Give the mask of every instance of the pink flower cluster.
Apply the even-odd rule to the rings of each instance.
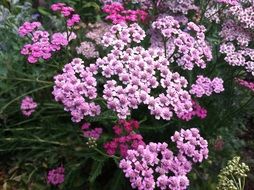
[[[191,70],[193,69],[195,65],[203,69],[206,67],[206,62],[212,60],[212,51],[210,47],[205,40],[205,31],[206,31],[205,27],[201,25],[197,25],[192,22],[188,22],[184,30],[180,23],[176,17],[168,16],[162,16],[152,23],[152,29],[153,27],[151,42],[153,47],[163,48],[165,52],[166,57],[170,58],[170,62],[175,62],[184,69]]]
[[[236,21],[229,19],[231,20],[228,20],[223,24],[221,32],[219,34],[223,39],[224,41],[229,42],[235,42],[242,47],[247,47],[252,40],[253,36],[254,35],[250,32],[246,30],[240,25],[235,22]]]
[[[76,50],[78,54],[82,54],[83,55],[87,58],[89,59],[91,58],[95,58],[99,56],[99,52],[97,51],[95,46],[92,42],[84,41],[83,43],[82,41],[79,47],[76,47]]]
[[[119,166],[124,172],[126,177],[130,179],[131,184],[132,188],[135,188],[139,190],[153,190],[157,188],[163,190],[169,189],[174,190],[185,190],[189,185],[189,180],[186,175],[191,171],[192,167],[192,162],[187,159],[188,157],[193,158],[194,162],[200,162],[204,159],[207,159],[208,150],[207,147],[207,142],[199,135],[199,131],[195,128],[187,131],[182,130],[179,134],[178,131],[172,138],[173,142],[176,142],[179,149],[179,153],[176,157],[170,149],[168,149],[168,143],[152,143],[152,142],[147,145],[140,145],[137,149],[133,150],[128,150],[125,158],[121,160]]]
[[[207,115],[207,110],[199,105],[196,101],[192,101],[193,105],[193,109],[192,111],[181,116],[180,119],[187,121],[189,121],[195,117],[196,116],[202,119],[205,119]]]
[[[103,4],[111,4],[116,2],[121,3],[122,3],[122,0],[101,0],[99,1]]]
[[[106,16],[106,20],[109,20],[113,22],[113,24],[125,23],[132,22],[137,22],[139,19],[141,22],[145,22],[146,21],[148,17],[148,13],[143,10],[140,9],[136,10],[126,10],[122,4],[117,2],[112,2],[114,3],[104,5],[103,10],[102,8],[103,12],[104,12],[108,14],[108,16]]]
[[[58,51],[63,47],[67,46],[68,45],[68,41],[64,33],[54,33],[51,37],[47,31],[35,30],[38,28],[36,27],[31,27],[34,29],[23,29],[25,28],[29,28],[28,25],[34,25],[38,26],[41,24],[32,24],[35,22],[28,24],[30,22],[25,22],[20,28],[18,33],[22,36],[30,35],[32,38],[32,43],[30,44],[25,44],[21,50],[21,54],[29,57],[27,58],[29,63],[35,63],[39,61],[39,59],[43,59],[47,60],[51,57],[53,52]]]
[[[239,0],[215,0],[219,3],[222,3],[228,5],[237,5],[239,2]]]
[[[200,98],[205,95],[210,97],[213,92],[218,93],[222,93],[220,92],[224,91],[223,82],[223,80],[217,77],[216,77],[212,80],[208,78],[201,75],[200,74],[197,78],[196,82],[191,87],[190,93]]]
[[[189,158],[191,158],[194,163],[200,162],[200,164],[203,160],[208,158],[208,144],[206,140],[199,134],[199,130],[196,128],[190,128],[192,129],[183,130],[182,128],[180,132],[175,132],[175,133],[171,138],[172,142],[175,142],[179,151],[179,153],[184,155],[188,157]]]
[[[106,47],[112,46],[115,50],[116,49],[122,50],[132,42],[139,43],[144,39],[146,35],[144,30],[136,23],[129,25],[131,26],[126,25],[128,24],[122,23],[121,24],[113,25],[107,33],[106,32],[102,38],[102,45]]]
[[[194,11],[198,10],[198,7],[194,4],[194,0],[169,0],[171,1],[159,0],[154,1],[152,0],[132,0],[132,3],[137,4],[138,4],[144,9],[154,9],[154,8],[158,10],[160,14],[167,13],[172,13],[188,14],[189,11],[194,10]]]
[[[162,3],[161,6],[163,8],[166,10],[169,10],[173,12],[174,13],[188,14],[188,12],[192,10],[197,11],[198,9],[199,8],[195,5],[195,1],[193,0],[171,0],[169,1],[165,1],[165,3]]]
[[[237,78],[235,79],[238,84],[254,92],[254,82],[247,81],[239,78]]]
[[[37,107],[37,103],[35,102],[34,101],[32,97],[26,96],[26,97],[22,99],[20,108],[22,112],[23,115],[28,117],[34,112]]]
[[[97,97],[97,88],[96,90],[97,83],[96,79],[93,75],[97,73],[97,66],[91,63],[89,67],[84,67],[82,60],[78,58],[74,58],[71,63],[65,65],[63,69],[63,73],[58,75],[54,77],[55,83],[54,89],[52,93],[57,101],[61,102],[65,107],[65,111],[69,111],[72,116],[72,120],[75,122],[79,122],[86,116],[95,116],[100,114],[100,106],[91,101]]]
[[[112,155],[116,154],[118,149],[121,156],[124,157],[127,155],[127,150],[130,149],[137,149],[138,146],[144,144],[143,139],[143,138],[140,134],[136,134],[134,130],[136,130],[139,128],[139,124],[137,121],[133,120],[128,121],[124,120],[119,120],[117,124],[113,127],[116,137],[112,140],[104,144],[104,147],[107,153],[107,154]]]
[[[39,22],[24,22],[22,26],[19,27],[18,32],[21,37],[23,37],[31,33],[35,30],[39,28],[41,25],[41,23]]]
[[[91,127],[90,123],[84,123],[81,128],[83,133],[84,137],[96,139],[94,140],[98,140],[100,137],[103,131],[103,129],[101,128],[97,128],[91,129]]]
[[[67,26],[70,27],[74,26],[75,24],[79,23],[80,19],[80,16],[77,14],[75,14],[75,10],[71,7],[65,5],[67,4],[64,3],[56,3],[51,5],[51,9],[54,11],[60,12],[63,16],[67,18]]]
[[[254,1],[252,0],[250,0],[249,3],[244,3],[244,1],[241,2],[243,3],[239,3],[234,6],[232,6],[230,7],[228,13],[230,14],[227,16],[233,16],[236,20],[237,22],[241,23],[242,27],[246,28],[247,29],[253,29],[254,25],[254,14],[253,16],[254,8]]]
[[[223,38],[224,42],[224,43],[221,44],[220,48],[220,52],[225,54],[225,61],[229,64],[233,66],[241,66],[245,68],[247,72],[253,73],[251,74],[254,75],[254,50],[250,45],[253,41],[253,32],[245,28],[244,28],[243,24],[240,23],[240,24],[232,20],[228,20],[223,24],[222,30],[219,35]]]
[[[173,115],[173,111],[178,115],[182,115],[191,111],[192,107],[191,98],[188,91],[183,89],[187,87],[188,81],[177,73],[172,73],[169,69],[169,63],[160,50],[151,49],[147,50],[140,46],[133,48],[129,48],[122,51],[114,50],[104,58],[97,60],[97,64],[102,70],[102,75],[108,78],[115,76],[119,79],[120,83],[112,79],[107,81],[104,86],[103,97],[107,102],[108,108],[117,112],[119,118],[124,119],[130,114],[131,109],[137,109],[140,104],[146,104],[152,115],[155,115],[156,119],[170,120]],[[161,88],[162,90],[158,96],[156,97],[152,95],[152,90],[156,88]],[[156,73],[160,73],[160,80],[156,75]]]
[[[65,167],[61,166],[60,167],[53,169],[48,172],[47,179],[47,183],[50,184],[57,186],[58,185],[62,184],[64,181],[64,168]]]
[[[105,22],[99,21],[93,24],[90,24],[88,25],[89,29],[90,30],[86,33],[86,37],[94,41],[97,45],[101,45],[102,43],[102,37],[105,33],[109,31],[111,27],[112,26],[108,24]]]

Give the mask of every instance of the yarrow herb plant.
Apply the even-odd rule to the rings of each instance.
[[[36,143],[30,150],[39,150],[38,163],[40,170],[35,169],[29,176],[29,181],[38,170],[45,186],[62,189],[110,189],[167,190],[212,189],[216,180],[209,175],[218,171],[222,164],[217,161],[228,158],[233,151],[225,151],[226,156],[217,153],[228,147],[240,147],[239,143],[233,141],[233,136],[239,132],[237,127],[247,125],[247,117],[253,113],[242,109],[252,105],[254,86],[253,78],[254,68],[253,33],[254,25],[253,16],[254,2],[245,0],[211,0],[207,1],[181,0],[103,0],[99,1],[71,1],[59,2],[48,5],[50,9],[39,7],[39,19],[31,17],[17,28],[16,34],[22,38],[20,49],[23,70],[11,71],[16,74],[10,78],[8,72],[3,80],[19,80],[22,84],[30,82],[31,86],[21,86],[15,83],[21,90],[16,92],[14,86],[10,95],[23,92],[0,108],[0,118],[4,118],[4,124],[13,127],[31,123],[37,126],[10,132],[8,126],[2,137],[9,143],[14,141],[16,132],[28,130],[27,134],[18,139],[24,141],[26,145],[19,150],[26,150],[29,143]],[[233,171],[231,165],[239,161],[237,157],[219,177],[218,189],[224,189],[225,181],[233,184],[228,188],[243,190],[242,180],[248,168],[244,165],[239,184],[229,179],[226,170]],[[16,121],[5,117],[4,112],[19,99],[19,111],[23,114],[15,116],[23,121]],[[204,181],[212,181],[211,188]],[[3,89],[4,98],[9,95]],[[54,23],[53,18],[58,20],[60,24]],[[92,16],[94,22],[88,22]],[[14,110],[11,114],[16,114],[18,110]],[[44,129],[51,132],[43,133]]]

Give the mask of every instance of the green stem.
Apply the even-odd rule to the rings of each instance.
[[[234,116],[234,114],[238,113],[240,111],[254,99],[254,96],[251,97],[242,105],[237,109],[234,111],[226,115],[223,119],[218,122],[219,123],[214,126],[218,126],[222,123],[220,122],[223,122],[227,121],[227,118]]]
[[[238,190],[240,190],[240,189],[237,182],[235,178],[232,174],[230,174],[234,182],[234,183]]]
[[[45,85],[47,86],[43,86],[39,88],[37,88],[21,95],[15,98],[3,106],[0,110],[0,114],[3,113],[4,110],[14,102],[25,96],[30,94],[41,90],[47,88],[51,87],[53,85]]]
[[[60,146],[64,146],[66,147],[70,145],[68,144],[62,143],[55,141],[51,141],[45,140],[38,138],[34,139],[22,138],[2,138],[4,139],[0,139],[0,141],[11,141],[9,142],[14,141],[24,141],[36,143],[43,143],[56,145]]]
[[[242,185],[241,179],[239,178],[238,177],[239,190],[243,190]]]
[[[0,79],[5,80],[14,80],[21,81],[30,82],[34,82],[48,84],[53,84],[53,82],[40,80],[36,79],[32,79],[20,78],[12,78],[4,77],[0,77]]]
[[[243,177],[243,181],[242,190],[244,190],[245,184],[246,180],[245,182],[245,177]]]
[[[106,157],[115,159],[120,160],[120,157],[118,157],[113,155],[111,156],[106,154],[97,148],[94,148],[95,151]]]

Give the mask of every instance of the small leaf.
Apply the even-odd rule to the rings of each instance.
[[[99,175],[101,174],[104,163],[103,161],[101,162],[93,161],[93,162],[90,174],[89,179],[88,179],[90,183],[94,183],[94,182]]]
[[[88,122],[96,122],[108,120],[117,120],[117,116],[116,116],[115,112],[112,111],[112,110],[108,110],[102,113],[98,116],[92,117],[87,117],[85,120]]]
[[[46,10],[49,10],[43,7],[38,7],[38,12],[43,15],[45,16],[49,16],[52,14]]]

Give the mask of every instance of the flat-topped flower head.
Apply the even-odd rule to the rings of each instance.
[[[187,174],[191,171],[193,162],[201,162],[205,159],[207,159],[208,150],[207,147],[207,141],[202,138],[199,134],[199,130],[194,128],[188,130],[181,130],[181,132],[176,132],[172,139],[177,145],[178,153],[174,154],[169,148],[168,143],[155,143],[151,142],[146,145],[139,145],[137,149],[129,149],[125,158],[120,161],[119,166],[123,171],[126,178],[129,178],[132,188],[140,190],[151,190],[155,189],[168,190],[186,190],[190,184]]]
[[[85,63],[79,58],[74,58],[71,63],[65,65],[63,69],[63,73],[58,75],[54,77],[55,81],[55,85],[52,93],[57,101],[61,102],[65,107],[65,111],[71,112],[73,122],[79,122],[86,116],[95,116],[100,114],[100,106],[94,103],[93,101],[97,96],[97,83],[96,79],[93,74],[97,72],[97,67],[92,64],[88,67],[86,67],[82,64]]]
[[[63,183],[64,181],[64,170],[65,170],[63,166],[60,166],[60,167],[50,170],[47,175],[47,183],[52,185],[57,186]]]
[[[26,96],[26,97],[22,99],[21,105],[20,108],[22,112],[23,115],[28,117],[31,116],[31,115],[35,110],[37,108],[37,104],[33,99],[32,97]]]
[[[206,68],[206,62],[212,61],[212,52],[211,48],[205,40],[205,32],[206,30],[204,26],[196,24],[192,22],[188,22],[186,25],[182,26],[182,23],[179,17],[167,16],[163,15],[152,23],[151,37],[151,41],[152,47],[164,49],[165,56],[171,61],[169,62],[175,62],[185,70],[192,70],[195,65],[203,69]],[[184,27],[186,29],[181,29]]]
[[[30,34],[41,26],[41,23],[39,22],[24,22],[22,26],[19,27],[18,32],[21,37],[23,37],[29,34]]]
[[[214,93],[220,93],[224,91],[223,82],[224,81],[220,78],[216,77],[213,79],[212,80],[207,77],[201,76],[203,75],[198,75],[197,78],[196,82],[191,87],[190,93],[194,95],[199,98],[200,98],[205,95],[207,96],[211,96],[213,92]]]

